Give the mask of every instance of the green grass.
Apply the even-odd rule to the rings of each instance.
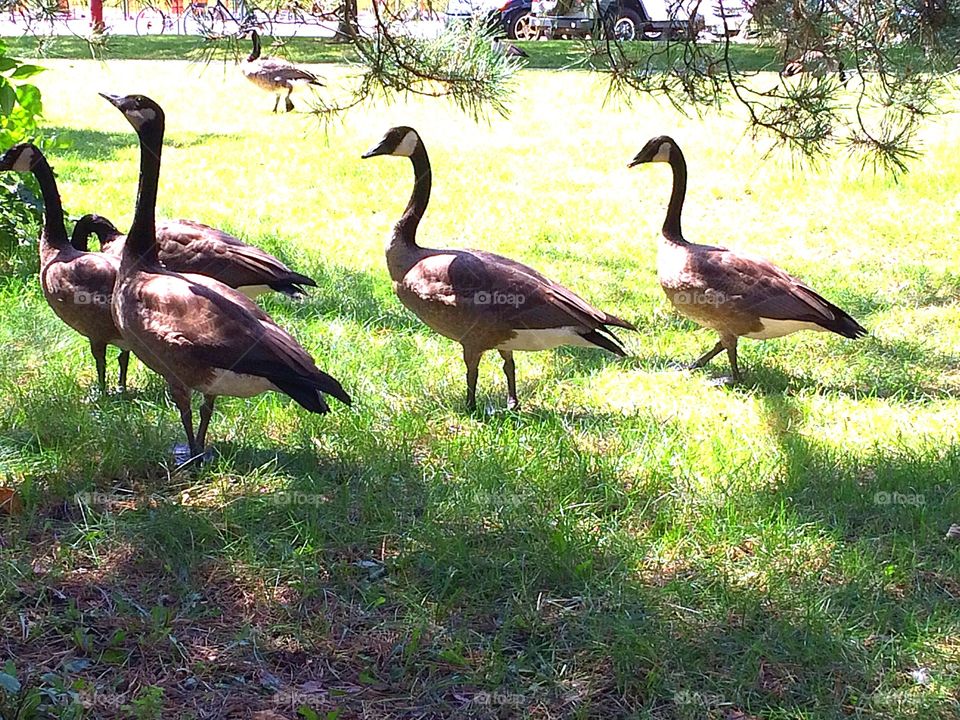
[[[960,137],[953,121],[927,126],[924,156],[899,183],[872,175],[842,156],[805,170],[743,137],[741,118],[686,119],[653,102],[603,108],[604,88],[588,74],[521,73],[511,117],[474,126],[445,104],[425,101],[369,107],[322,131],[307,115],[271,116],[270,101],[230,68],[151,62],[63,61],[39,77],[51,131],[72,142],[51,155],[69,213],[101,212],[125,228],[132,215],[138,153],[128,124],[93,91],[147,93],[167,108],[168,132],[159,202],[161,215],[206,220],[277,253],[320,284],[301,304],[267,298],[265,305],[355,395],[355,407],[313,417],[278,395],[220,401],[210,432],[219,457],[198,472],[172,471],[168,451],[182,434],[161,382],[134,361],[132,399],[93,399],[94,369],[83,341],[54,317],[29,271],[0,279],[0,475],[25,498],[24,512],[0,520],[0,650],[34,686],[72,685],[92,706],[88,718],[130,717],[161,700],[165,719],[269,709],[292,719],[299,704],[345,717],[596,718],[956,718],[960,693],[960,557],[943,533],[960,518],[960,281],[956,207],[960,168],[948,160]],[[582,349],[522,354],[517,362],[523,411],[507,412],[499,361],[481,364],[480,414],[466,414],[459,347],[429,332],[392,296],[382,247],[411,190],[409,162],[358,157],[395,123],[418,127],[432,156],[436,185],[420,235],[423,244],[479,247],[526,261],[605,309],[636,322],[626,361]],[[692,172],[684,225],[688,237],[766,255],[851,311],[872,333],[859,343],[816,333],[741,346],[745,387],[713,387],[724,361],[696,374],[670,369],[715,342],[671,311],[655,280],[655,247],[670,183],[661,165],[626,170],[626,163],[650,136],[666,131],[683,145]],[[349,71],[332,66],[324,69],[333,93]]]
[[[161,60],[201,58],[202,41],[199,37],[171,35],[150,37],[112,36],[101,56],[106,59],[132,59]],[[298,62],[329,63],[356,62],[357,56],[351,45],[312,38],[274,38],[270,52],[282,55]],[[83,38],[69,36],[45,37],[39,42],[33,36],[3,38],[12,55],[32,58],[75,59],[89,59],[93,56],[90,46]],[[582,43],[558,40],[517,42],[530,55],[525,64],[531,69],[567,69],[581,66],[584,58]],[[742,70],[769,70],[779,68],[783,59],[775,48],[750,45],[732,45],[730,50],[732,61]],[[639,52],[648,51],[658,47],[657,43],[637,43],[635,49]],[[231,48],[223,48],[229,53]]]

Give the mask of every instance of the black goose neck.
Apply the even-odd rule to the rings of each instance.
[[[677,242],[685,242],[681,228],[681,216],[687,185],[687,168],[684,156],[679,148],[674,145],[671,150],[669,162],[673,172],[673,185],[666,216],[662,230],[663,234],[667,239]]]
[[[416,232],[420,221],[425,213],[429,201],[432,184],[432,171],[426,149],[422,142],[418,141],[414,150],[410,157],[413,166],[415,179],[413,190],[410,199],[404,212],[396,227],[397,235],[410,245],[416,245]]]
[[[248,62],[253,62],[259,58],[261,54],[261,42],[257,32],[253,31],[251,36],[253,45],[251,54],[247,58]]]
[[[35,156],[32,163],[31,169],[40,187],[44,205],[44,230],[43,234],[46,241],[55,247],[65,247],[70,244],[64,222],[64,214],[61,199],[52,169],[45,157],[39,150],[35,150]]]
[[[139,185],[134,217],[125,243],[123,255],[125,261],[133,261],[139,264],[149,264],[158,262],[155,215],[157,198],[161,155],[164,128],[161,119],[138,131],[141,152]]]

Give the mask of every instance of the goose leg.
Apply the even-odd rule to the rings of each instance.
[[[507,407],[511,410],[515,410],[519,408],[519,404],[516,391],[515,364],[512,350],[500,350],[499,352],[504,361],[503,365],[503,369],[506,376],[508,389],[508,400]]]
[[[480,359],[482,355],[482,351],[480,352],[464,347],[463,356],[467,371],[467,409],[472,412],[476,409],[476,388],[478,376],[478,371]]]
[[[737,346],[738,338],[735,336],[731,338],[725,339],[724,343],[728,356],[731,369],[731,376],[734,383],[741,383],[741,377],[737,360]]]
[[[292,88],[288,89],[285,101],[286,112],[290,112],[294,109],[294,105],[291,99]]]
[[[717,355],[724,350],[724,342],[721,340],[711,349],[702,355],[687,367],[690,369],[696,369],[701,368],[705,365]]]
[[[121,350],[118,357],[119,371],[119,388],[121,393],[125,393],[127,380],[130,351],[128,350]]]
[[[280,98],[280,94],[278,93],[277,92],[275,100],[275,104],[272,112],[277,114],[279,105]]]
[[[204,402],[200,409],[200,421],[197,433],[196,443],[201,453],[205,449],[206,443],[205,439],[208,426],[213,412],[215,399],[215,395],[204,395]]]
[[[99,387],[101,394],[106,394],[106,344],[90,340],[90,349],[95,361]]]
[[[179,384],[170,383],[170,389],[172,397],[179,411],[183,427],[187,438],[190,455],[194,456],[202,452],[202,448],[198,448],[192,425],[191,394],[189,388]]]

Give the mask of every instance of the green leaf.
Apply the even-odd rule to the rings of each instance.
[[[26,110],[31,114],[36,115],[42,113],[42,105],[40,92],[38,88],[31,84],[22,84],[16,88],[17,102]]]
[[[20,63],[18,61],[12,58],[0,56],[0,72],[5,72],[12,69],[17,67]]]
[[[297,712],[306,720],[320,720],[318,713],[308,706],[304,705],[298,708]]]
[[[13,79],[26,79],[46,70],[43,67],[29,64],[23,64],[18,67],[9,77]]]
[[[21,684],[17,678],[5,672],[0,672],[0,688],[11,694],[18,694],[21,688]]]
[[[12,112],[17,100],[17,96],[13,87],[7,83],[0,85],[0,114],[4,115],[8,115]]]

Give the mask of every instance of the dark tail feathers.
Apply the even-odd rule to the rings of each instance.
[[[352,400],[335,378],[321,371],[314,378],[292,377],[288,376],[281,378],[268,378],[273,384],[307,410],[319,414],[329,413],[329,406],[324,397],[324,393],[336,398],[348,406],[352,404]]]
[[[581,336],[592,343],[620,357],[627,357],[627,353],[622,346],[621,341],[607,328],[603,327],[585,333],[581,333]]]

